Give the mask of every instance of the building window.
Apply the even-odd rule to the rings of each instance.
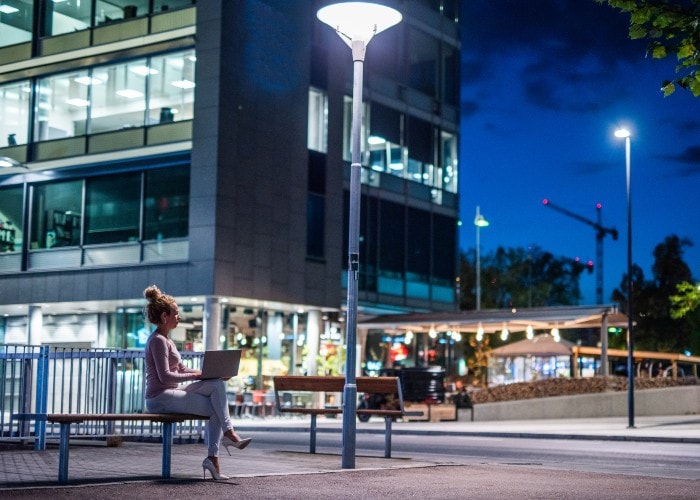
[[[89,178],[86,181],[86,200],[85,245],[133,241],[137,241],[139,237],[139,229],[141,186],[141,175],[137,173]]]
[[[92,14],[91,9],[92,2],[56,2],[52,0],[43,0],[44,17],[43,36],[54,36],[88,29],[91,25]]]
[[[441,156],[440,160],[442,180],[442,185],[444,190],[453,193],[458,193],[458,163],[457,140],[456,135],[443,131],[440,133],[440,144]]]
[[[193,119],[195,56],[194,50],[150,58],[136,59],[123,64],[95,67],[87,70],[42,78],[38,83],[38,109],[36,114],[35,141],[42,141],[104,132]],[[148,120],[146,121],[146,103],[148,103]]]
[[[71,181],[36,185],[33,189],[32,203],[31,232],[30,249],[41,249],[57,247],[76,246],[80,244],[80,236],[82,219],[81,214],[82,203],[83,181]]]
[[[29,81],[22,81],[22,82],[4,85],[0,86],[0,116],[2,116],[2,120],[0,120],[0,147],[9,146],[14,146],[20,144],[26,144],[28,140],[29,117],[31,89]]]
[[[10,2],[1,2],[0,9],[0,47],[9,46],[31,41],[32,37],[33,11],[33,2],[26,0],[18,0]]]
[[[315,258],[323,258],[325,254],[325,205],[326,183],[326,155],[315,151],[309,151],[308,169],[307,220],[307,256]]]
[[[93,80],[88,70],[57,75],[42,79],[38,82],[37,109],[35,120],[35,141],[41,141],[85,135],[86,131],[89,101],[89,89]]]
[[[327,153],[327,136],[328,114],[328,102],[327,95],[322,91],[311,87],[309,90],[308,115],[308,134],[307,145],[308,149],[324,153]]]
[[[189,220],[189,192],[190,178],[188,166],[183,166],[164,169],[150,170],[146,172],[145,185],[144,219],[144,240],[158,240],[162,239],[187,237]]]
[[[91,134],[122,129],[132,127],[140,127],[144,125],[145,100],[147,71],[142,68],[148,68],[146,58],[123,64],[112,66],[94,68],[91,72],[91,76],[80,83],[90,87],[90,123],[89,130]]]
[[[23,200],[24,190],[22,186],[0,189],[0,253],[5,252],[17,252],[21,250],[23,238],[22,230],[23,224],[22,214],[23,212]]]
[[[149,64],[139,70],[149,75],[149,96],[148,105],[149,113],[148,124],[170,123],[174,121],[191,120],[193,116],[196,56],[194,51],[189,51],[182,53],[170,54],[152,58]]]
[[[436,39],[414,28],[409,28],[408,68],[409,80],[408,82],[409,86],[431,97],[437,97],[436,92],[436,83],[438,74],[439,48],[439,44]]]

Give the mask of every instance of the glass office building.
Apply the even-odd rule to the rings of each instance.
[[[148,330],[141,313],[143,288],[153,283],[178,299],[184,320],[173,336],[183,349],[244,347],[257,377],[280,373],[334,373],[342,369],[343,319],[347,265],[347,212],[349,185],[352,61],[347,46],[314,16],[325,1],[239,0],[0,0],[0,166],[0,258],[0,342],[132,348],[142,347]],[[369,44],[364,72],[363,153],[359,314],[451,310],[456,307],[459,107],[459,46],[457,0],[403,0],[388,3],[403,12],[404,21]]]

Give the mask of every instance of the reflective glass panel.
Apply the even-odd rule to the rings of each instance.
[[[85,70],[66,74],[58,75],[42,79],[38,81],[37,104],[35,130],[35,140],[40,141],[84,135],[86,131],[87,110],[90,103],[88,92],[90,81],[89,71]]]
[[[33,0],[4,0],[0,2],[0,47],[13,45],[26,42],[31,41],[32,37],[33,9]]]
[[[85,244],[113,243],[138,240],[139,230],[141,179],[141,173],[130,173],[126,174],[98,177],[86,179],[86,203]]]
[[[37,185],[33,187],[31,218],[31,238],[30,245],[31,249],[39,249],[79,245],[82,220],[81,212],[82,206],[82,194],[83,180],[62,182]]]
[[[188,236],[189,206],[189,186],[190,180],[189,167],[185,166],[165,169],[157,169],[146,172],[146,188],[144,212],[145,216],[144,240],[153,240],[184,237]]]
[[[145,66],[143,62],[140,71],[149,76],[149,83],[148,124],[155,124],[192,119],[194,98],[196,57],[194,51],[188,51],[151,58],[150,65]],[[137,71],[134,66],[131,71]]]
[[[92,2],[88,1],[48,0],[43,0],[45,17],[42,36],[52,36],[80,31],[89,28],[91,24],[91,6]]]
[[[22,232],[23,194],[23,186],[0,189],[0,252],[16,252],[21,250],[23,236]]]
[[[29,80],[21,82],[15,83],[0,86],[0,127],[0,147],[11,146],[28,143],[29,112],[31,89]]]
[[[90,87],[91,99],[91,105],[89,133],[96,133],[143,126],[146,97],[146,80],[149,72],[143,68],[148,68],[146,59],[140,59],[123,64],[112,66],[94,68],[90,78],[83,83]]]

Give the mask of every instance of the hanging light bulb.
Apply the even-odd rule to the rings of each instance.
[[[555,341],[559,343],[560,339],[559,329],[556,327],[551,330],[551,333]]]
[[[480,342],[483,340],[484,336],[484,329],[481,323],[479,323],[477,330],[476,336],[476,340]]]
[[[434,327],[434,325],[431,325],[429,332],[429,334],[430,338],[434,339],[437,337],[437,333]]]
[[[532,326],[530,325],[528,325],[526,329],[526,333],[527,339],[533,339],[534,335],[534,330]]]
[[[501,337],[499,338],[504,341],[508,339],[509,333],[508,329],[504,325],[504,327],[501,333]]]
[[[461,333],[457,331],[453,331],[452,333],[452,337],[456,343],[462,340]]]

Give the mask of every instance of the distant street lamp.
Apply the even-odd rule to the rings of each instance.
[[[351,169],[349,207],[348,270],[347,289],[346,356],[346,375],[343,395],[342,468],[355,468],[356,408],[357,401],[356,368],[357,297],[359,270],[359,233],[361,186],[361,146],[360,142],[362,115],[363,66],[366,47],[373,36],[399,23],[403,17],[397,10],[381,5],[364,2],[343,2],[322,7],[317,13],[318,19],[332,28],[351,49],[354,69],[351,141]]]
[[[631,197],[631,166],[630,141],[631,133],[626,129],[622,128],[615,131],[614,135],[618,138],[625,138],[626,174],[627,214],[627,310],[628,319],[627,340],[628,359],[627,360],[628,384],[628,428],[634,428],[634,365],[633,348],[634,344],[633,325],[633,299],[632,256],[632,220]]]
[[[480,228],[489,226],[489,222],[480,213],[480,207],[476,206],[476,215],[474,221],[476,228],[476,310],[480,312],[481,306],[481,279],[480,246]]]

